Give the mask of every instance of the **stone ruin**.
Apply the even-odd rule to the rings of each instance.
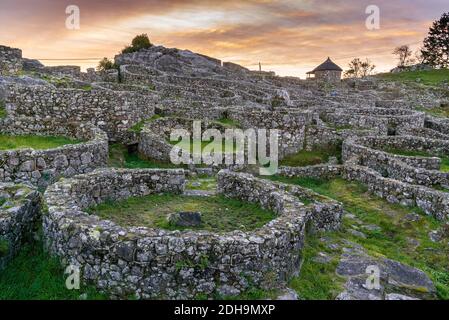
[[[415,110],[416,106],[431,108],[448,101],[447,91],[437,89],[427,90],[418,87],[387,83],[380,80],[347,80],[327,86],[293,77],[279,77],[274,74],[251,71],[241,66],[184,50],[170,49],[158,46],[114,57],[118,70],[81,72],[78,67],[46,67],[34,60],[22,58],[20,50],[0,46],[0,98],[6,115],[0,121],[0,132],[12,134],[62,135],[83,140],[80,144],[39,151],[29,149],[0,152],[0,199],[7,199],[0,206],[0,238],[8,241],[7,255],[2,256],[0,247],[0,268],[15,255],[22,239],[29,234],[41,216],[46,248],[63,262],[81,266],[84,281],[115,297],[121,298],[134,294],[139,298],[194,298],[200,295],[236,296],[249,288],[248,277],[259,287],[271,287],[273,281],[282,288],[291,276],[300,272],[303,243],[309,229],[322,231],[338,229],[343,212],[342,205],[307,189],[264,180],[245,172],[247,168],[229,168],[219,171],[217,192],[223,196],[258,204],[275,212],[278,217],[254,232],[236,231],[224,234],[202,231],[169,231],[145,228],[126,228],[87,213],[85,208],[112,199],[116,200],[162,192],[181,194],[185,187],[185,175],[192,175],[192,168],[176,169],[120,170],[107,168],[108,141],[137,148],[144,157],[166,162],[171,147],[165,139],[172,129],[188,126],[193,120],[200,120],[208,127],[225,128],[220,119],[229,119],[242,128],[280,129],[280,158],[325,145],[342,146],[342,164],[327,164],[305,167],[280,167],[278,175],[288,177],[341,178],[362,182],[373,193],[393,203],[419,207],[437,219],[447,220],[449,216],[448,174],[438,171],[441,160],[437,157],[449,154],[449,120],[434,117]],[[434,158],[402,156],[389,153],[385,147],[429,152]],[[184,261],[191,267],[176,268],[176,263]],[[46,189],[41,202],[37,189]],[[197,267],[205,258],[206,267]]]

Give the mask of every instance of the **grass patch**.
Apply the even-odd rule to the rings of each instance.
[[[214,121],[221,124],[228,128],[239,128],[241,127],[240,123],[236,120],[231,119],[227,118],[221,118],[221,119]]]
[[[4,270],[0,272],[0,300],[5,300],[9,299],[16,300],[77,300],[83,294],[87,294],[87,299],[93,300],[106,299],[106,297],[101,294],[94,288],[81,285],[80,290],[68,290],[65,285],[66,275],[64,275],[64,271],[57,259],[50,257],[43,249],[43,244],[40,242],[33,244],[26,244],[21,250],[19,254]]]
[[[420,157],[439,157],[441,160],[440,171],[445,172],[449,172],[449,157],[447,156],[441,156],[439,155],[435,156],[425,151],[421,151],[407,150],[392,148],[387,148],[382,151],[389,153],[403,156]]]
[[[302,299],[311,300],[334,300],[335,298],[342,290],[344,282],[344,278],[338,277],[335,273],[338,264],[338,260],[335,256],[330,263],[324,264],[312,260],[321,252],[332,254],[328,248],[319,239],[319,235],[313,234],[308,236],[302,251],[304,261],[300,272],[300,276],[292,278],[288,286],[295,290]]]
[[[415,82],[419,81],[426,85],[436,86],[441,84],[445,82],[449,79],[449,69],[440,69],[438,70],[414,71],[409,71],[397,73],[383,73],[376,76],[382,79],[390,81],[407,82]]]
[[[32,148],[38,150],[55,148],[58,147],[71,144],[76,144],[81,143],[81,141],[64,137],[44,136],[20,135],[16,136],[8,135],[4,135],[0,134],[0,150],[10,150],[26,148]]]
[[[449,172],[449,157],[440,158],[442,159],[440,170],[443,172]]]
[[[89,213],[97,215],[104,219],[110,219],[123,226],[143,226],[161,228],[171,230],[183,230],[183,228],[170,226],[167,221],[167,216],[171,213],[182,211],[202,212],[202,225],[191,229],[198,229],[219,232],[224,232],[236,230],[253,230],[261,227],[268,222],[276,217],[274,213],[270,211],[262,209],[258,205],[247,203],[234,199],[229,199],[222,196],[197,197],[167,194],[160,195],[151,195],[143,197],[134,197],[121,201],[110,201],[89,209]]]
[[[194,146],[200,146],[201,149],[200,154],[206,147],[210,148],[208,149],[213,148],[215,153],[221,151],[226,154],[235,154],[238,149],[237,145],[233,141],[227,142],[226,140],[216,141],[215,140],[209,141],[191,139],[189,140],[184,140],[172,141],[168,140],[167,142],[171,144],[171,145],[175,145],[179,147],[183,150],[188,152],[191,154],[195,154],[193,150]]]
[[[143,130],[144,125],[151,122],[156,120],[162,117],[162,116],[156,114],[151,117],[151,118],[143,120],[137,123],[128,129],[128,131],[132,132],[139,133]]]
[[[415,108],[419,111],[421,111],[436,117],[445,118],[449,117],[449,104],[445,104],[447,105],[442,105],[439,107],[435,107],[430,109],[428,108],[422,108],[424,107]]]
[[[187,182],[186,189],[191,190],[210,190],[208,191],[216,190],[217,185],[217,181],[216,177],[206,177],[204,178],[200,177],[196,177],[198,178],[193,178],[188,180]]]
[[[326,237],[330,237],[336,242],[342,242],[346,239],[361,245],[373,256],[389,258],[420,269],[427,273],[436,286],[439,299],[449,299],[449,272],[447,268],[449,264],[449,256],[445,253],[449,251],[448,239],[436,243],[432,242],[428,236],[429,232],[442,226],[442,223],[429,216],[425,215],[420,208],[409,208],[389,203],[382,199],[368,193],[366,186],[358,183],[337,179],[327,181],[307,178],[298,179],[278,178],[277,179],[311,189],[316,192],[342,202],[346,210],[356,216],[361,223],[352,220],[348,218],[344,219],[341,231],[324,234]],[[299,278],[293,279],[293,284],[298,293],[309,299],[334,298],[334,287],[329,277],[336,280],[335,269],[332,263],[329,268],[314,264],[307,254],[312,255],[316,252],[326,250],[313,237],[306,240],[306,259]],[[366,239],[360,238],[353,235],[347,229],[358,228],[366,234]],[[415,222],[409,221],[404,217],[413,212],[420,214],[420,220]],[[377,225],[381,230],[363,229],[367,225]],[[416,246],[409,239],[415,239],[420,243]]]
[[[341,156],[341,146],[327,146],[329,147],[318,148],[311,151],[302,150],[296,154],[290,155],[286,157],[280,161],[280,165],[283,166],[300,167],[320,164],[328,162],[330,157],[336,157],[340,162]]]
[[[175,168],[180,168],[183,166],[178,166],[170,163],[166,163],[144,159],[140,157],[137,153],[129,153],[126,147],[120,144],[112,144],[109,148],[109,159],[108,163],[110,167],[118,168],[135,169],[158,168],[168,168],[166,169]]]

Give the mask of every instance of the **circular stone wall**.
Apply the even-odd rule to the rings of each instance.
[[[420,128],[424,127],[425,115],[423,112],[394,108],[390,109],[378,108],[334,108],[332,109],[322,109],[321,116],[323,120],[336,126],[351,126],[361,128],[374,128],[378,130],[380,134],[386,134],[390,131],[402,130],[404,128]]]
[[[191,134],[193,130],[193,124],[196,120],[178,117],[166,117],[153,120],[145,124],[140,134],[139,145],[138,149],[140,154],[147,158],[165,162],[170,162],[170,154],[174,147],[169,141],[171,132],[176,129],[180,129],[185,130]],[[205,121],[201,121],[201,133],[207,129],[215,129],[219,131],[224,135],[224,133],[226,126],[214,121],[203,120]]]
[[[2,270],[6,265],[17,253],[25,237],[30,234],[38,219],[39,213],[39,209],[40,197],[37,191],[26,186],[9,183],[0,183],[0,270]]]
[[[363,137],[347,139],[343,144],[344,175],[347,179],[360,181],[368,185],[369,189],[379,196],[393,203],[400,203],[406,205],[416,205],[429,214],[440,220],[449,219],[449,173],[439,171],[441,159],[437,157],[403,156],[388,152],[388,148],[412,151],[418,151],[438,155],[447,155],[449,151],[449,142],[445,140],[430,139],[410,136],[395,136],[393,137]]]
[[[80,266],[83,279],[116,297],[128,297],[134,294],[139,298],[163,298],[176,299],[217,294],[223,296],[236,295],[251,286],[275,286],[285,282],[293,274],[298,272],[306,222],[315,213],[320,228],[338,225],[341,214],[341,207],[318,205],[316,210],[299,202],[297,197],[279,189],[273,183],[257,179],[249,175],[220,172],[218,191],[223,195],[258,204],[277,213],[278,217],[261,228],[251,232],[235,231],[221,234],[204,231],[170,231],[140,227],[125,228],[87,213],[85,209],[108,200],[120,200],[135,196],[142,196],[154,193],[167,193],[181,194],[185,188],[184,171],[179,169],[171,170],[150,169],[146,170],[122,170],[102,169],[95,172],[59,182],[49,187],[44,196],[48,212],[44,213],[43,224],[46,245],[50,252],[62,258],[65,263]],[[248,189],[253,190],[249,198]]]
[[[71,123],[64,123],[54,120],[36,121],[31,118],[18,118],[8,119],[0,120],[0,134],[23,135],[62,136],[85,141],[83,143],[68,145],[46,150],[36,150],[29,148],[6,151],[0,151],[0,181],[30,182],[41,187],[45,187],[54,182],[60,177],[69,177],[77,174],[89,172],[96,168],[106,166],[108,159],[108,137],[103,131],[89,124]]]

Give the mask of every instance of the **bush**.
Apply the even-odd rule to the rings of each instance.
[[[117,68],[114,62],[105,57],[99,62],[99,63],[97,67],[97,71],[103,71],[113,69]]]
[[[135,52],[140,50],[143,49],[149,48],[153,46],[153,44],[151,43],[147,34],[140,34],[142,35],[137,35],[132,41],[131,45],[127,46],[122,50],[122,54]]]

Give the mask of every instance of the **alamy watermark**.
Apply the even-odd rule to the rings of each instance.
[[[79,290],[80,288],[80,267],[75,265],[69,265],[65,270],[64,274],[68,274],[68,275],[65,282],[67,290]]]
[[[365,24],[367,29],[370,30],[379,30],[380,28],[380,8],[376,5],[370,5],[366,8],[365,12],[368,16],[366,19]]]
[[[380,282],[380,268],[375,265],[371,265],[366,268],[366,274],[368,274],[368,278],[366,280],[365,284],[365,288],[369,290],[379,290],[381,289]]]
[[[80,8],[76,5],[69,5],[68,7],[67,5],[65,12],[68,16],[66,18],[65,25],[67,29],[72,30],[79,30],[80,28]]]
[[[177,165],[181,164],[232,165],[259,165],[259,175],[272,175],[277,172],[279,155],[278,154],[279,130],[275,129],[248,129],[244,130],[240,129],[226,129],[224,134],[217,129],[207,129],[202,133],[201,121],[193,121],[192,132],[185,129],[173,129],[170,135],[170,142],[177,142],[172,149],[170,153],[170,159],[172,163]]]

